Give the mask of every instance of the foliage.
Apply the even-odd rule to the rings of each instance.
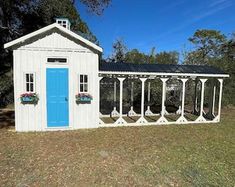
[[[157,63],[162,64],[178,64],[179,62],[179,53],[175,51],[165,52],[166,51],[162,52],[161,52],[156,55],[156,59]]]
[[[143,53],[139,52],[138,49],[133,49],[129,51],[125,54],[125,62],[131,63],[142,64],[147,62],[148,56]]]
[[[108,59],[109,62],[125,62],[125,57],[127,50],[127,48],[123,40],[121,39],[117,39],[113,44],[113,53],[111,57],[111,58]]]
[[[218,56],[220,52],[220,48],[223,43],[225,42],[226,38],[220,31],[212,30],[208,30],[204,29],[202,30],[198,30],[194,33],[193,37],[190,37],[189,40],[193,46],[194,48],[194,50],[186,55],[185,64],[196,64],[201,65],[210,64],[210,60]]]
[[[94,13],[98,15],[101,15],[106,7],[111,3],[111,0],[80,0],[80,2],[84,4],[88,7],[89,11]],[[74,3],[75,0],[73,0]]]
[[[235,105],[235,98],[232,96],[235,92],[235,83],[234,85],[235,79],[235,38],[234,33],[231,38],[228,38],[219,31],[213,30],[197,30],[193,36],[188,40],[193,44],[194,50],[187,53],[184,60],[184,64],[192,64],[211,65],[216,67],[222,70],[230,75],[230,77],[225,79],[224,84],[224,92],[223,90],[224,95],[223,104],[226,105]]]
[[[108,62],[122,62],[140,64],[147,63],[151,64],[155,63],[164,64],[178,64],[179,62],[179,53],[175,51],[171,51],[167,52],[166,51],[155,54],[155,47],[152,48],[149,54],[144,54],[146,53],[141,52],[137,49],[135,49],[127,50],[127,48],[123,41],[124,40],[118,39],[113,45],[113,52],[112,57],[107,59]]]
[[[10,75],[6,74],[2,75],[1,74],[0,83],[0,107],[2,107],[6,106],[6,105],[14,102],[13,84],[13,83]]]
[[[20,99],[22,104],[37,104],[39,100],[38,94],[36,93],[23,93],[22,95],[21,93]]]

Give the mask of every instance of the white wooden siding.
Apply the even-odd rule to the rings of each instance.
[[[14,50],[14,89],[15,95],[16,129],[18,131],[39,131],[52,130],[47,128],[46,87],[46,68],[69,68],[69,127],[71,129],[98,127],[99,111],[98,83],[98,55],[85,47],[66,38],[57,33],[52,34],[47,36],[32,43]],[[35,72],[36,78],[36,91],[39,96],[39,101],[37,105],[24,105],[20,103],[20,96],[24,91],[24,83],[23,79],[24,72],[29,72]],[[90,104],[81,104],[77,105],[75,101],[75,96],[78,92],[78,74],[87,74],[89,81],[89,93],[94,97]],[[47,57],[64,57],[68,58],[68,64],[51,64],[47,63]]]

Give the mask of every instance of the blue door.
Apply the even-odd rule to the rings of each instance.
[[[46,84],[47,105],[47,126],[50,127],[65,127],[69,125],[68,114],[69,114],[68,105],[68,69],[66,68],[47,68],[46,73],[46,80],[47,86]]]

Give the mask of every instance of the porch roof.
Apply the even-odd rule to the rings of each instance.
[[[100,65],[99,69],[100,73],[104,73],[117,74],[117,73],[122,74],[132,73],[145,74],[153,74],[166,75],[170,75],[189,76],[187,75],[214,77],[229,77],[229,75],[225,73],[221,70],[217,68],[211,66],[203,65],[183,65],[163,64],[143,64],[123,63],[112,63],[102,62]]]

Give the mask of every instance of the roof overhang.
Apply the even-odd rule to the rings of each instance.
[[[80,41],[86,45],[101,53],[103,52],[103,49],[95,44],[86,39],[71,31],[63,27],[56,23],[54,23],[52,24],[47,26],[31,33],[21,37],[17,39],[12,41],[5,44],[4,43],[4,47],[5,49],[12,48],[17,45],[22,44],[26,41],[30,39],[31,38],[46,32],[51,30],[52,29],[56,28],[60,30],[62,32],[66,34],[75,39]]]

